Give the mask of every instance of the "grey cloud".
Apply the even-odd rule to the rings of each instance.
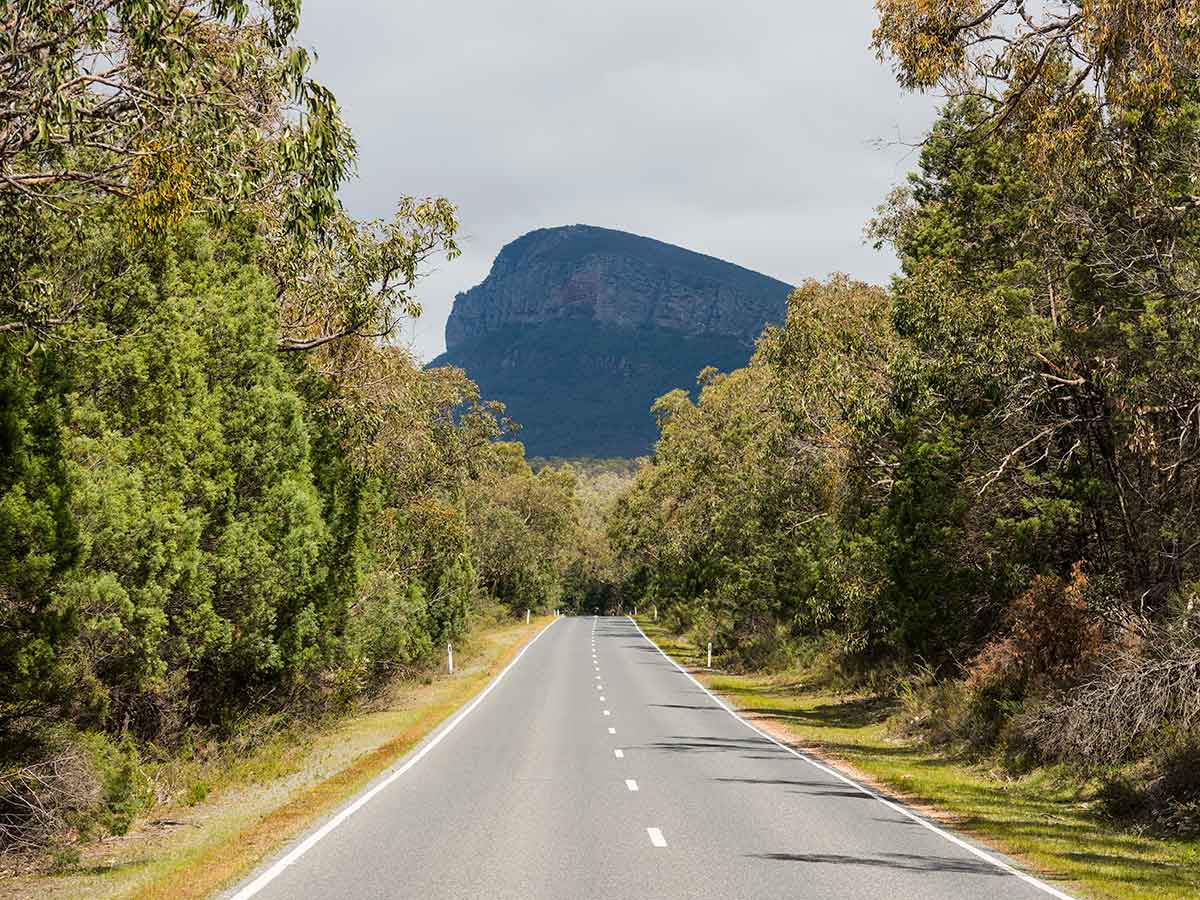
[[[359,179],[343,191],[348,208],[361,217],[387,216],[401,194],[445,195],[460,205],[465,255],[434,267],[420,287],[425,314],[405,334],[426,359],[442,350],[442,331],[455,293],[481,280],[502,244],[533,228],[581,222],[630,230],[715,255],[792,282],[841,270],[875,282],[886,279],[895,261],[863,244],[861,227],[886,193],[916,161],[900,141],[917,141],[934,115],[932,100],[903,95],[867,46],[874,17],[871,0],[835,2],[750,0],[740,3],[614,0],[600,5],[545,0],[392,3],[387,0],[311,0],[304,6],[302,42],[319,52],[316,76],[334,89],[360,144]]]

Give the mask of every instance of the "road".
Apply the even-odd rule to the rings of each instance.
[[[689,898],[805,898],[809,900],[1029,900],[1064,895],[1003,866],[1007,865],[771,741],[732,714],[666,657],[626,618],[559,619],[538,636],[481,698],[376,782],[373,791],[270,861],[227,895],[238,900],[509,898]]]

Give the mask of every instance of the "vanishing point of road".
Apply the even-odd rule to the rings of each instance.
[[[1038,900],[1067,895],[1016,870],[1011,864],[776,743],[734,715],[652,644],[629,618],[579,617],[553,621],[485,691],[349,804],[288,847],[225,896],[239,900],[381,900],[386,897],[419,900],[593,900],[804,898],[808,900]]]

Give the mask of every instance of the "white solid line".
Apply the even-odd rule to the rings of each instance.
[[[668,847],[660,829],[652,827],[646,829],[653,846],[663,848]]]
[[[657,649],[659,653],[703,691],[716,703],[738,721],[762,737],[789,753],[861,792],[970,853],[1060,900],[1076,900],[1070,896],[961,839],[928,821],[906,807],[886,799],[833,768],[825,765],[785,744],[743,718],[722,700],[714,694],[668,655],[651,639],[642,630],[635,620],[629,617],[643,638]]]
[[[614,752],[615,757],[619,759],[624,758],[624,754],[622,749],[616,748]]]
[[[608,733],[611,734],[615,735],[617,730],[613,727],[609,727],[608,729]]]
[[[637,792],[639,789],[636,780],[632,779],[626,779],[625,782],[627,789],[631,792]]]
[[[247,900],[256,894],[325,837],[378,794],[415,765],[432,750],[493,691],[505,676],[520,660],[529,648],[551,627],[557,622],[557,617],[549,623],[525,645],[512,661],[462,710],[443,728],[439,731],[405,763],[372,788],[361,795],[308,837],[256,879],[236,893],[230,900]]]

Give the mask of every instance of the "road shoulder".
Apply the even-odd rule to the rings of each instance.
[[[868,787],[894,798],[929,819],[953,828],[981,846],[992,848],[1067,893],[1096,900],[1171,900],[1200,895],[1200,841],[1168,841],[1112,829],[1080,796],[1079,785],[1055,771],[1040,771],[1018,778],[977,767],[891,735],[886,725],[891,709],[877,698],[824,693],[805,684],[802,673],[733,675],[704,670],[698,648],[651,622],[639,619],[642,629],[669,655],[755,727],[808,756],[831,765]]]

